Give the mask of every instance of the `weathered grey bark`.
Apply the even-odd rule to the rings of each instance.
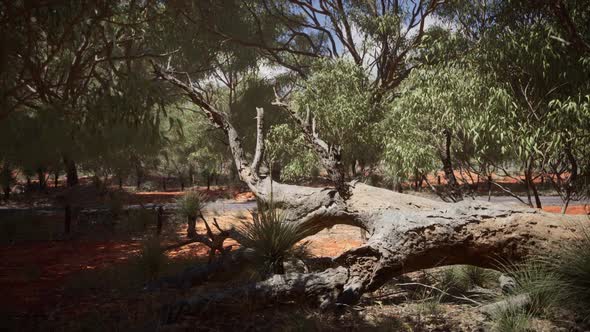
[[[302,119],[281,100],[273,103],[287,110],[300,126],[308,141],[314,148],[334,183],[334,187],[314,188],[277,183],[256,173],[246,159],[238,134],[225,115],[207,102],[199,90],[155,66],[156,75],[183,90],[192,101],[208,116],[212,123],[223,130],[229,139],[229,144],[240,178],[260,200],[268,202],[272,198],[274,204],[289,212],[287,222],[297,223],[310,235],[337,224],[353,225],[364,229],[368,235],[367,241],[361,246],[347,251],[335,259],[338,266],[321,272],[276,276],[265,281],[210,294],[201,294],[183,303],[185,307],[197,308],[212,307],[205,304],[219,304],[246,296],[253,301],[266,301],[280,299],[306,298],[325,308],[338,304],[355,304],[363,293],[375,290],[394,277],[409,272],[441,265],[466,264],[484,267],[495,267],[499,261],[514,261],[536,252],[546,252],[575,237],[576,223],[580,224],[587,219],[548,214],[534,209],[509,207],[476,201],[464,201],[452,204],[404,194],[355,182],[344,182],[344,170],[340,161],[340,149],[321,140],[315,129],[315,121],[308,110],[307,120]],[[199,275],[202,281],[207,276]]]

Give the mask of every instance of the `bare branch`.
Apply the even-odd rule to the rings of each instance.
[[[257,135],[255,153],[252,164],[252,168],[254,173],[258,174],[260,163],[263,157],[264,153],[264,109],[256,107],[257,115]]]

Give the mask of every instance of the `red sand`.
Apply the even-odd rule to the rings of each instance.
[[[582,215],[589,214],[590,216],[590,206],[586,205],[572,205],[567,208],[566,214],[573,215]],[[550,212],[557,213],[561,213],[563,207],[559,206],[544,206],[542,209],[545,211]]]

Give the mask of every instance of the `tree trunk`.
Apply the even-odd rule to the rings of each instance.
[[[187,226],[188,224],[187,231],[187,237],[190,238],[195,237],[193,236],[197,235],[196,230],[196,217],[187,216]]]
[[[192,165],[189,166],[188,175],[189,185],[190,187],[194,186],[194,171]]]
[[[66,183],[68,187],[71,187],[76,186],[79,182],[76,163],[75,164],[74,160],[67,158],[69,157],[64,157],[64,163],[66,171]]]
[[[141,186],[143,173],[141,167],[142,166],[136,166],[136,189],[139,190],[140,190]]]
[[[492,175],[488,175],[488,202],[491,201],[492,189]]]
[[[118,176],[118,186],[121,191],[123,188],[123,180],[122,176]]]
[[[60,172],[56,171],[54,173],[54,188],[57,188],[59,183],[58,184],[59,178],[59,173]]]
[[[338,304],[352,305],[358,302],[363,293],[374,291],[392,278],[406,273],[437,266],[466,264],[488,268],[497,268],[499,260],[513,262],[539,252],[548,253],[563,246],[564,241],[575,239],[577,228],[588,224],[587,218],[550,214],[535,209],[496,205],[472,200],[451,204],[395,192],[358,183],[351,183],[351,197],[344,201],[334,188],[312,188],[282,184],[273,182],[273,200],[292,213],[288,220],[309,231],[310,235],[337,224],[353,225],[366,230],[369,238],[363,245],[345,252],[334,260],[337,266],[321,272],[304,274],[288,274],[250,285],[210,297],[201,293],[188,301],[190,307],[197,309],[204,303],[214,304],[230,301],[232,296],[242,296],[248,293],[253,301],[291,300],[303,296],[312,302],[325,308]],[[270,181],[264,180],[256,188],[257,197],[269,198]]]
[[[456,178],[454,173],[454,169],[452,164],[451,147],[452,140],[451,131],[447,129],[444,130],[445,140],[445,151],[442,157],[443,169],[449,190],[449,194],[450,198],[454,201],[459,201],[463,200],[462,194],[460,189]]]
[[[46,181],[45,172],[42,168],[38,168],[37,171],[38,178],[39,184],[39,189],[41,190],[45,190],[46,188]]]
[[[542,206],[538,192],[533,180],[532,170],[530,166],[525,172],[525,180],[527,187],[527,193],[531,207],[533,207],[531,199],[530,191],[532,191],[535,202],[537,208],[541,209],[543,207]]]

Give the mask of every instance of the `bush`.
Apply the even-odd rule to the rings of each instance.
[[[281,211],[271,204],[267,207],[259,202],[257,213],[252,213],[253,219],[253,223],[243,222],[238,230],[243,237],[240,244],[253,250],[264,275],[271,274],[284,274],[284,262],[288,259],[301,254],[302,248],[295,248],[296,244],[308,235],[301,226],[286,222],[286,215]]]

